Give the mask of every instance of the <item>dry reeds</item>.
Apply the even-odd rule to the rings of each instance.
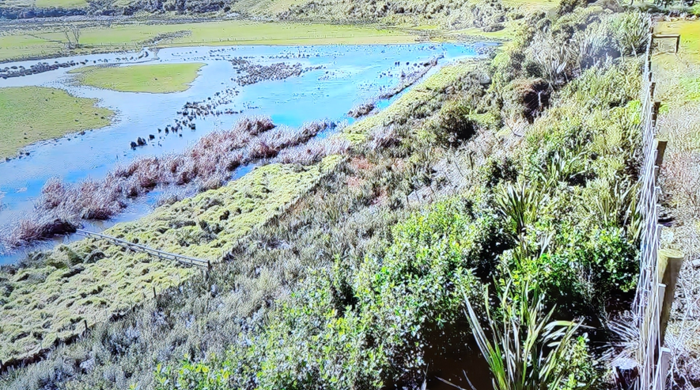
[[[0,236],[0,240],[7,248],[14,248],[54,236],[74,232],[82,220],[106,220],[117,214],[127,206],[128,200],[142,196],[160,186],[181,186],[194,184],[199,192],[221,187],[230,177],[231,172],[240,166],[262,159],[273,159],[288,148],[295,148],[299,145],[307,142],[322,131],[335,125],[326,121],[307,123],[297,131],[289,128],[275,126],[269,118],[244,118],[231,130],[214,132],[205,136],[184,153],[160,157],[144,157],[114,169],[102,181],[88,180],[75,184],[67,184],[56,178],[47,181],[31,215],[21,220],[7,233]],[[349,143],[336,141],[332,142],[315,142],[304,148],[286,153],[277,161],[307,163],[316,162],[329,153],[338,153],[347,150]]]

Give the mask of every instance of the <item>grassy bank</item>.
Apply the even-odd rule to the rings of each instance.
[[[192,82],[197,78],[199,70],[205,65],[201,63],[188,63],[184,64],[164,64],[112,67],[85,67],[69,72],[76,74],[76,78],[81,84],[104,89],[127,92],[168,93],[179,92],[187,90]]]
[[[21,148],[38,141],[46,140],[60,137],[70,133],[103,127],[109,125],[113,112],[109,109],[95,107],[97,100],[71,96],[66,91],[59,89],[39,87],[15,87],[10,88],[0,88],[0,133],[4,139],[0,146],[0,159],[15,156]]]
[[[27,261],[40,265],[3,273],[0,282],[2,289],[0,320],[0,360],[5,365],[9,361],[30,357],[62,340],[81,334],[85,329],[129,310],[146,299],[171,287],[180,285],[197,272],[175,263],[156,260],[142,254],[134,254],[103,242],[87,239],[36,256]],[[272,164],[260,168],[227,186],[158,209],[146,218],[133,223],[119,224],[107,230],[106,234],[158,249],[218,262],[236,242],[253,228],[280,214],[317,183],[319,179],[337,164],[338,158],[329,157],[320,164],[299,169],[289,165]]]
[[[666,338],[666,344],[672,348],[675,358],[673,381],[679,386],[700,386],[700,365],[697,360],[700,355],[700,323],[698,319],[700,314],[700,289],[697,282],[700,277],[700,270],[692,265],[700,253],[700,197],[698,191],[700,184],[700,21],[675,20],[658,23],[654,31],[661,34],[681,34],[681,44],[678,54],[673,53],[675,40],[661,40],[652,61],[656,85],[655,100],[662,102],[658,123],[659,138],[668,141],[660,177],[664,197],[662,201],[666,217],[671,219],[670,226],[664,228],[662,246],[684,251],[686,260],[679,277],[678,291]]]
[[[419,37],[412,33],[398,30],[386,29],[370,25],[338,25],[311,23],[271,23],[237,20],[229,21],[205,21],[198,23],[141,23],[137,22],[105,26],[98,23],[79,23],[81,34],[79,48],[71,51],[66,51],[66,39],[61,25],[44,24],[36,25],[32,31],[26,31],[30,27],[11,29],[0,36],[0,61],[32,57],[44,57],[95,52],[105,52],[123,50],[138,50],[145,46],[158,47],[215,45],[259,45],[370,44],[412,43]]]

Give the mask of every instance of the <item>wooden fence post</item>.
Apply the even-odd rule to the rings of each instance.
[[[656,127],[656,124],[660,107],[661,102],[655,102],[653,103],[652,112],[652,119],[651,117],[652,123],[652,127]]]
[[[684,258],[684,254],[680,251],[669,249],[661,249],[658,253],[658,269],[660,282],[667,286],[662,302],[660,317],[660,344],[663,345],[667,326],[671,310],[675,295],[675,291],[677,280]]]
[[[670,360],[672,355],[670,348],[661,348],[659,359],[657,365],[656,377],[654,381],[654,388],[651,390],[665,390],[666,381],[670,364]]]
[[[667,144],[667,140],[661,140],[657,139],[656,141],[655,139],[657,153],[656,157],[655,166],[660,167],[661,167],[663,160]]]

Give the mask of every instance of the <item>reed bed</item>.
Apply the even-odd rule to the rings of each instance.
[[[275,158],[286,163],[312,164],[329,154],[344,152],[349,147],[349,143],[337,140],[312,142],[302,146],[326,128],[334,127],[333,123],[326,121],[309,122],[296,131],[286,127],[278,127],[268,118],[244,118],[230,130],[214,132],[205,136],[185,152],[161,157],[145,157],[137,159],[127,165],[117,167],[99,181],[90,179],[74,184],[66,183],[57,178],[50,179],[45,185],[32,213],[18,221],[5,232],[0,232],[0,243],[10,249],[27,245],[35,241],[75,232],[83,220],[106,220],[116,215],[129,205],[129,201],[145,195],[157,188],[168,188],[192,185],[198,192],[218,188],[229,180],[232,172],[238,167],[260,160],[270,160]]]

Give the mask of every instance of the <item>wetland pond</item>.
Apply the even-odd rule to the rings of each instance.
[[[24,148],[23,156],[0,163],[0,231],[30,211],[47,180],[56,177],[68,183],[76,183],[89,178],[100,179],[117,166],[127,164],[140,156],[159,156],[183,151],[204,135],[217,130],[228,130],[243,117],[268,116],[277,126],[288,126],[290,132],[311,121],[324,120],[339,124],[350,123],[355,120],[347,112],[365,102],[376,101],[377,110],[385,107],[399,95],[381,100],[376,99],[401,85],[406,75],[413,74],[430,62],[434,65],[427,74],[457,59],[475,57],[485,45],[427,44],[389,45],[269,46],[193,47],[162,49],[157,52],[103,54],[1,64],[0,67],[28,68],[40,62],[55,63],[76,62],[75,66],[0,80],[0,87],[40,86],[63,89],[74,96],[99,99],[97,106],[109,108],[116,113],[110,125],[100,129],[68,135],[59,139],[40,142]],[[141,66],[153,64],[204,63],[196,78],[185,91],[173,93],[121,92],[80,85],[72,71],[83,66],[106,63],[115,66]],[[303,72],[281,80],[269,79],[257,80],[253,83],[241,82],[237,61],[252,64],[268,65],[282,62],[303,68]],[[157,131],[176,124],[183,116],[180,112],[188,102],[219,102],[215,109],[222,114],[197,117],[191,121],[192,125],[168,134]],[[160,191],[156,190],[144,199],[135,202],[115,218],[99,224],[88,224],[87,229],[100,230],[118,222],[135,219],[151,212]],[[0,248],[0,265],[16,262],[29,250],[49,247],[56,242],[47,242],[31,248],[11,252]],[[234,172],[234,179],[247,173],[253,166],[244,166]],[[140,137],[146,140],[145,145],[134,148],[130,145]],[[333,126],[318,136],[324,136],[340,127]]]

